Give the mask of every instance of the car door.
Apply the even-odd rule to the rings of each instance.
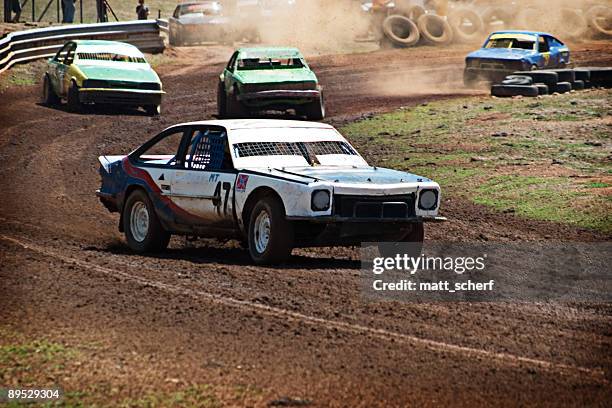
[[[227,93],[233,85],[234,81],[233,74],[235,69],[236,63],[238,56],[238,50],[232,56],[229,61],[223,73],[223,77],[224,87]]]
[[[70,78],[69,71],[70,67],[73,63],[77,45],[74,43],[68,43],[67,46],[66,53],[61,62],[57,67],[58,79],[59,90],[59,94],[63,96],[67,95],[68,90],[70,86],[71,76]]]
[[[184,165],[179,168],[174,172],[171,186],[171,199],[177,206],[200,219],[200,223],[210,227],[219,228],[234,228],[234,186],[237,173],[234,169],[230,153],[225,129],[217,126],[197,126],[192,129],[189,143],[185,149]]]
[[[541,68],[547,68],[551,66],[551,56],[549,44],[545,36],[540,35],[538,38],[538,50],[540,57],[540,63],[537,65]]]
[[[174,212],[172,207],[170,199],[172,192],[171,186],[174,175],[178,168],[184,168],[184,151],[187,143],[188,131],[192,128],[185,126],[179,126],[168,129],[156,136],[131,154],[130,159],[140,171],[138,177],[142,179],[146,182],[153,193],[153,197],[156,201],[157,207],[164,209],[161,213],[162,218],[167,213],[167,221],[174,222],[174,216],[169,216]]]
[[[547,67],[557,67],[559,64],[560,57],[560,53],[558,47],[555,46],[555,42],[553,40],[550,36],[543,36],[544,40],[546,43],[548,47],[549,53],[549,59]]]
[[[64,96],[63,91],[63,83],[65,72],[64,61],[66,56],[69,49],[73,43],[68,42],[64,45],[49,62],[49,68],[48,72],[50,80],[55,91],[57,95]]]

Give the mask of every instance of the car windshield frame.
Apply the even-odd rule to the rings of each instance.
[[[128,55],[123,53],[103,51],[83,51],[77,50],[76,56],[76,60],[81,61],[93,61],[116,62],[134,63],[141,64],[147,64],[146,59],[142,56]]]
[[[210,15],[212,16],[221,14],[221,9],[214,3],[197,3],[195,4],[189,4],[179,5],[175,14],[177,17],[186,16],[184,15],[195,14]]]
[[[306,63],[302,58],[293,56],[274,56],[270,57],[258,56],[245,56],[243,57],[239,56],[236,62],[236,69],[239,71],[264,70],[297,69],[303,69],[307,67]]]
[[[536,42],[536,38],[530,39],[513,37],[509,36],[507,37],[503,37],[489,38],[486,43],[484,48],[489,49],[516,49],[531,50],[535,50]]]

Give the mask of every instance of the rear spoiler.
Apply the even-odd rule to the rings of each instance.
[[[98,159],[103,168],[105,169],[107,173],[111,173],[111,166],[112,164],[122,160],[122,159],[126,157],[127,156],[112,156],[108,155],[110,156],[99,156]]]

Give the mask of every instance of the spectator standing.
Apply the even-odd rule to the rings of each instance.
[[[138,6],[136,7],[136,11],[138,19],[139,20],[146,20],[148,19],[149,11],[148,7],[144,4],[144,0],[138,0]]]
[[[63,16],[62,23],[73,23],[76,9],[75,5],[76,1],[77,0],[62,0],[61,2],[62,8],[62,12]]]

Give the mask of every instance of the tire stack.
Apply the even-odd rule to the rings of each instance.
[[[573,90],[577,91],[597,87],[612,88],[612,68],[594,67],[587,67],[583,68],[527,71],[520,71],[506,77],[501,83],[492,85],[491,90],[491,95],[498,97],[510,97],[517,96],[532,97],[543,95],[567,93]]]
[[[600,4],[593,4],[580,8],[576,5],[570,8],[553,6],[549,9],[538,8],[534,5],[497,5],[492,0],[487,7],[461,4],[450,9],[447,16],[437,15],[435,10],[425,10],[422,6],[414,4],[414,0],[396,0],[394,10],[382,22],[383,43],[402,48],[415,46],[419,44],[446,45],[453,42],[464,43],[481,43],[485,36],[494,31],[509,29],[519,29],[541,31],[557,31],[562,26],[563,38],[581,39],[587,36],[594,38],[612,38],[612,7]]]

